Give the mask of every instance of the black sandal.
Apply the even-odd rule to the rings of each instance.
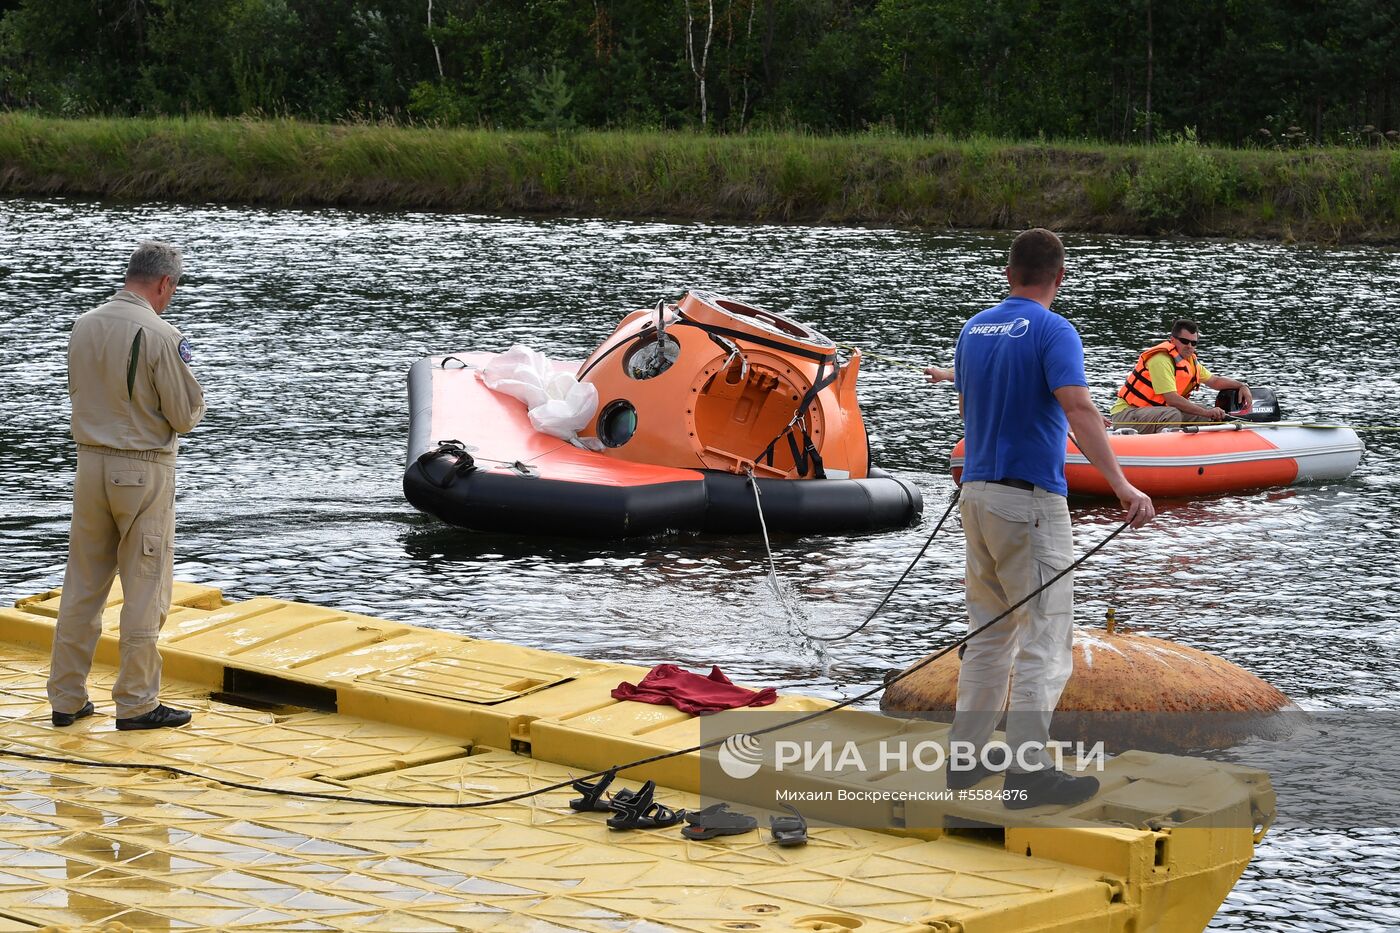
[[[728,809],[727,803],[721,802],[700,810],[687,812],[683,815],[689,824],[681,830],[681,834],[688,839],[698,841],[708,840],[721,835],[731,835],[740,834],[757,829],[757,820],[753,816]]]
[[[582,797],[570,800],[569,805],[573,810],[581,812],[614,812],[609,802],[601,797],[616,775],[616,769],[610,769],[595,782],[590,784],[580,779],[572,783],[573,789],[581,793]],[[611,797],[612,800],[625,801],[634,792],[628,789],[624,789]]]
[[[664,828],[678,824],[687,815],[685,810],[676,811],[654,801],[655,782],[648,780],[638,791],[622,791],[611,799],[610,808],[615,814],[607,820],[608,828],[620,830]]]
[[[582,813],[610,813],[613,808],[608,806],[608,801],[602,799],[603,794],[617,774],[617,768],[608,769],[593,783],[589,783],[585,780],[574,780],[574,790],[583,795],[567,802],[569,807]],[[631,793],[630,790],[621,790],[616,796],[623,797]]]
[[[793,816],[770,816],[770,828],[773,843],[783,847],[804,845],[808,842],[807,823],[796,808],[789,804],[784,803],[783,807],[790,812]]]

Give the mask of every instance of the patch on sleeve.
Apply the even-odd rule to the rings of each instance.
[[[182,338],[178,346],[178,351],[181,359],[188,365],[192,360],[192,350],[191,345],[188,339]]]

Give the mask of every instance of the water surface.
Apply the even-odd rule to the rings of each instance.
[[[0,601],[61,584],[74,456],[67,430],[64,347],[72,320],[111,294],[135,240],[153,235],[185,246],[187,273],[168,316],[191,340],[210,412],[181,450],[176,577],[220,585],[230,599],[275,595],[609,661],[722,666],[738,679],[838,697],[859,693],[961,630],[961,533],[952,526],[862,639],[819,651],[793,628],[764,582],[765,556],[757,539],[686,536],[605,545],[461,532],[414,513],[399,490],[407,428],[404,375],[422,355],[526,344],[558,358],[582,358],[626,311],[702,286],[800,317],[838,341],[890,357],[947,364],[962,320],[1001,297],[1008,235],[497,218],[448,214],[268,211],[245,208],[0,200]],[[1392,707],[1400,701],[1398,582],[1399,434],[1372,432],[1361,468],[1346,482],[1169,504],[1147,532],[1121,536],[1078,576],[1078,620],[1096,623],[1110,606],[1136,630],[1214,652],[1258,673],[1309,708]],[[1092,388],[1103,407],[1140,349],[1159,340],[1175,315],[1202,321],[1202,358],[1213,371],[1275,387],[1290,415],[1368,425],[1391,422],[1400,384],[1393,339],[1400,308],[1400,256],[1388,250],[1070,236],[1067,283],[1056,305],[1083,333]],[[922,525],[890,535],[774,539],[777,571],[812,629],[830,634],[858,622],[915,552],[948,502],[947,453],[960,433],[951,389],[927,386],[913,370],[868,359],[859,388],[877,462],[918,482],[927,503]],[[1289,931],[1400,928],[1393,882],[1400,836],[1359,816],[1354,832],[1278,831],[1268,837],[1211,929]],[[1083,550],[1117,526],[1114,508],[1076,507],[1077,546]]]

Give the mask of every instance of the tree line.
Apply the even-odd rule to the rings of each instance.
[[[1400,7],[1392,0],[748,0],[0,0],[0,106],[59,115],[141,115],[289,116],[322,121],[387,120],[510,128],[693,128],[732,133],[755,129],[995,136],[1001,138],[1142,142],[1187,136],[1222,145],[1400,144]]]

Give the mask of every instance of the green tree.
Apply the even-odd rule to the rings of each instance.
[[[528,99],[532,114],[531,122],[534,127],[557,133],[575,126],[570,110],[573,94],[569,87],[568,77],[564,70],[556,65],[544,70],[537,76],[526,73],[524,77],[528,92]]]
[[[0,105],[61,113],[282,113],[323,120],[403,115],[447,123],[518,127],[567,119],[584,126],[700,126],[738,133],[757,124],[845,132],[879,124],[908,132],[1143,141],[1196,128],[1205,142],[1275,141],[1293,124],[1309,139],[1387,145],[1385,130],[1400,131],[1400,21],[1392,0],[1041,0],[0,0]]]

